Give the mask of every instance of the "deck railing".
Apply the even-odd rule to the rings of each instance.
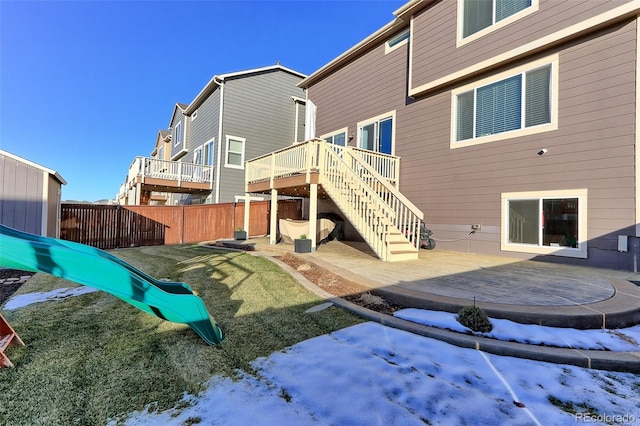
[[[207,183],[213,181],[213,166],[202,165],[198,164],[165,160],[158,159],[139,156],[135,158],[129,169],[128,179],[129,183],[137,177],[140,177],[142,182],[147,178],[155,178],[167,180],[177,181],[178,185],[182,182],[190,182]]]
[[[247,162],[246,173],[247,183],[265,181],[297,174],[307,174],[307,182],[310,173],[317,172],[322,186],[374,251],[384,260],[388,260],[390,256],[389,234],[393,233],[405,235],[419,235],[420,225],[424,214],[400,192],[395,185],[398,181],[398,158],[376,153],[370,153],[363,150],[333,145],[317,139],[308,141],[269,154]],[[419,241],[415,237],[410,241],[416,252],[419,248]]]
[[[323,143],[322,140],[315,139],[294,145],[251,160],[247,163],[247,181],[253,182],[292,175],[298,173],[306,173],[310,171],[318,171],[318,143]],[[325,143],[326,147],[331,148],[342,158],[345,152],[358,156],[375,170],[382,177],[397,187],[399,182],[399,157],[388,155],[353,147],[346,147]]]

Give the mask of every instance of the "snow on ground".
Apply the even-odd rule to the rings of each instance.
[[[460,348],[443,342],[369,322],[305,341],[252,362],[256,375],[243,374],[238,381],[214,375],[203,393],[183,397],[189,406],[180,410],[133,412],[125,423],[130,426],[199,424],[206,425],[276,425],[285,424],[308,425],[385,425],[464,424],[559,425],[580,423],[605,424],[640,424],[640,375],[602,371],[488,354],[476,350]],[[605,347],[627,350],[621,341],[606,340],[607,331],[592,335],[583,331],[521,325],[501,320],[492,320],[494,337],[504,339],[520,338],[525,341],[562,342],[570,346]],[[435,326],[466,331],[455,319],[455,314],[408,309],[400,312],[397,316]],[[3,309],[14,309],[32,303],[95,291],[81,287],[14,297]],[[638,326],[623,331],[631,340],[640,341]],[[572,413],[560,409],[561,404]]]
[[[639,376],[627,373],[615,373],[486,354],[475,350],[458,348],[449,344],[369,322],[305,341],[254,362],[257,377],[245,375],[238,381],[217,377],[212,378],[206,391],[197,396],[184,396],[190,407],[157,413],[135,412],[125,423],[130,426],[199,424],[206,425],[389,425],[460,424],[560,425],[588,422],[634,424],[640,421]],[[550,398],[574,408],[575,414],[567,413],[551,403]]]
[[[8,300],[2,309],[8,310],[12,310],[27,306],[31,304],[36,303],[53,300],[60,300],[65,298],[94,292],[99,290],[85,286],[69,288],[60,288],[45,293],[37,292],[15,296]]]
[[[553,346],[567,348],[618,351],[640,351],[640,325],[628,328],[612,330],[604,329],[578,330],[570,328],[559,328],[517,323],[509,320],[490,318],[493,328],[490,333],[474,333],[475,335],[488,337],[505,341],[514,341],[528,344]],[[458,314],[438,311],[433,311],[410,308],[395,312],[393,316],[421,324],[465,333],[471,331],[456,320]]]

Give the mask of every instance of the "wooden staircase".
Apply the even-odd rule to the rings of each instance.
[[[399,158],[351,147],[343,147],[329,144],[322,140],[312,139],[252,160],[247,162],[246,177],[247,188],[253,183],[269,183],[269,188],[274,188],[274,180],[306,175],[306,183],[311,183],[311,174],[317,174],[317,181],[375,253],[384,261],[396,261],[417,259],[421,242],[407,237],[411,235],[420,235],[420,226],[423,219],[423,213],[402,194],[397,189],[399,170]]]
[[[406,235],[415,235],[423,217],[421,212],[388,181],[384,178],[356,151],[347,148],[332,146],[322,142],[326,149],[319,149],[319,181],[327,193],[368,244],[382,260],[393,262],[418,258],[419,245],[408,239]]]

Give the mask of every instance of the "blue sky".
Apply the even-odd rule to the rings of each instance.
[[[279,61],[287,67],[306,74],[313,72],[392,20],[394,11],[407,2],[393,0],[343,1],[25,1],[0,0],[0,148],[56,171],[69,183],[63,187],[62,200],[94,200],[114,198],[135,155],[148,156],[153,148],[158,129],[166,129],[175,102],[190,103],[213,75],[272,65]]]

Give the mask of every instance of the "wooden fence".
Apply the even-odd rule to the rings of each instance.
[[[244,202],[219,204],[172,206],[135,206],[72,204],[62,204],[60,238],[106,249],[153,245],[193,243],[233,237],[233,232],[244,224]],[[265,235],[269,233],[270,213],[270,201],[260,201],[250,203],[250,217],[249,232],[251,236]],[[278,205],[278,218],[302,219],[301,200],[279,200]]]

